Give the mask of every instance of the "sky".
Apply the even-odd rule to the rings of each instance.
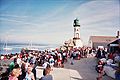
[[[118,0],[70,0],[0,0],[0,40],[3,41],[7,40],[9,42],[27,42],[31,41],[34,43],[58,44],[62,44],[67,40],[71,39],[74,37],[73,26],[73,22],[75,18],[78,18],[81,26],[80,29],[80,37],[85,45],[87,44],[90,36],[99,36],[97,35],[106,36],[116,36],[116,32],[120,29],[120,1]]]

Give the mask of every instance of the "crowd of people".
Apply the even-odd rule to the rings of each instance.
[[[98,60],[98,65],[97,63],[96,69],[98,73],[98,75],[97,80],[102,80],[102,77],[105,73],[109,75],[107,76],[112,76],[110,77],[117,79],[115,80],[120,80],[120,52],[117,50],[113,51],[115,52],[110,52],[106,51],[102,48],[99,48],[97,51],[96,56]],[[113,74],[110,74],[111,73]]]
[[[109,53],[103,49],[93,49],[88,47],[85,47],[81,48],[72,48],[69,50],[62,50],[58,49],[52,50],[39,51],[29,50],[22,49],[21,53],[19,54],[13,54],[1,55],[1,60],[12,60],[12,61],[9,65],[9,66],[6,70],[6,72],[2,73],[1,76],[1,80],[36,80],[36,67],[38,66],[42,66],[44,68],[43,73],[43,77],[40,78],[40,80],[53,80],[53,78],[51,74],[50,76],[50,71],[54,70],[51,68],[55,67],[59,67],[57,68],[64,67],[64,63],[66,63],[68,58],[70,58],[72,66],[73,64],[74,66],[74,60],[80,60],[82,58],[86,58],[90,56],[94,56],[98,58],[98,66],[96,66],[96,70],[97,70],[99,74],[97,79],[100,80],[102,79],[102,75],[104,66],[107,64],[107,60],[106,63],[104,59],[108,60],[111,59],[113,60],[113,63],[118,62],[117,60],[120,60],[120,53],[116,51],[115,53]],[[120,70],[119,70],[120,68],[118,68],[116,72],[116,77],[118,77]]]
[[[35,51],[22,49],[21,53],[19,54],[13,54],[1,55],[1,60],[14,60],[9,64],[9,68],[5,70],[7,71],[1,75],[2,78],[0,79],[5,80],[13,80],[14,77],[15,79],[16,80],[25,80],[23,79],[28,80],[36,80],[36,66],[42,66],[44,68],[43,75],[44,76],[46,76],[48,74],[49,74],[53,67],[64,67],[64,63],[67,62],[68,57],[69,58],[71,58],[71,63],[74,64],[73,62],[75,62],[72,60],[80,60],[80,58],[86,58],[88,53],[89,54],[92,53],[91,48],[72,48],[69,50],[60,50],[56,49],[51,51],[47,50],[43,51]],[[41,80],[47,80],[43,77],[42,77]],[[53,78],[49,76],[48,77],[52,78],[50,80]]]

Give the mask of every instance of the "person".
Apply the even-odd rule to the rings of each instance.
[[[35,79],[34,75],[32,71],[32,67],[29,65],[27,69],[26,75],[24,80],[35,80]]]
[[[36,65],[34,63],[30,63],[31,67],[33,68],[32,71],[34,75],[35,80],[36,80]]]
[[[43,65],[42,65],[45,70],[46,68],[49,63],[50,62],[48,62],[45,60]]]
[[[97,64],[98,71],[97,69],[98,75],[97,80],[102,80],[102,77],[104,72],[103,68],[105,64],[101,59],[99,62],[98,60],[98,66]]]
[[[49,60],[49,62],[52,69],[54,65],[54,59],[52,55],[50,59]]]
[[[58,58],[57,63],[58,61],[58,67],[61,67],[62,57],[61,53],[58,53]]]
[[[71,60],[71,65],[75,64],[74,63],[74,58],[73,54],[74,54],[73,52],[70,56]]]
[[[19,80],[23,80],[24,79],[26,75],[25,65],[24,61],[21,66],[21,70],[22,74],[18,77]]]
[[[20,74],[20,70],[18,69],[13,69],[9,77],[9,80],[18,80],[18,78],[17,78]]]
[[[102,58],[106,58],[105,54],[106,54],[104,50],[102,49],[104,48],[99,48],[97,52],[97,53],[96,57],[100,59]]]
[[[119,65],[115,73],[115,78],[116,80],[120,80],[120,62],[117,64]]]
[[[1,74],[1,79],[0,80],[8,80],[10,78],[8,76],[10,75],[6,72]]]
[[[113,53],[109,53],[108,55],[108,59],[112,59],[113,61],[114,58]]]
[[[64,63],[66,59],[67,55],[65,51],[64,51],[62,55],[62,59],[63,57],[62,62],[63,63]]]
[[[51,68],[49,64],[48,64],[46,68],[46,69],[43,70],[43,77],[42,77],[38,80],[53,80],[52,74],[51,76],[50,74]]]
[[[19,57],[17,57],[17,59],[16,63],[20,66],[21,66],[21,58]]]
[[[19,64],[15,64],[13,69],[20,69],[20,68]]]
[[[9,74],[11,72],[17,63],[17,58],[14,58],[14,62],[13,60],[9,65],[9,70],[8,68]]]

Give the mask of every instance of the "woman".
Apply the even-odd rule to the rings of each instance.
[[[30,66],[28,66],[25,78],[25,80],[35,80],[35,79],[34,75],[32,71],[32,67]]]
[[[9,80],[18,80],[18,78],[17,78],[20,74],[20,70],[18,69],[13,69],[9,77]]]

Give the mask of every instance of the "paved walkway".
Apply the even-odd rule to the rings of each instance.
[[[86,58],[79,60],[75,60],[75,61],[74,65],[71,65],[69,59],[68,61],[65,65],[65,68],[53,68],[53,71],[51,73],[53,77],[53,80],[96,80],[96,78],[98,74],[95,70],[95,64],[96,66],[95,61],[95,59],[93,58]],[[42,73],[43,71],[42,67],[37,67],[37,78],[40,79],[38,78],[42,77]],[[104,75],[103,80],[115,80],[107,76],[105,76]]]
[[[82,78],[84,79],[82,80],[96,80],[96,78],[98,75],[98,74],[95,69],[96,63],[96,62],[95,58],[91,57],[92,58],[84,58],[80,60],[75,60],[75,61],[74,65],[70,65],[70,61],[67,61],[69,62],[65,64],[65,68],[70,69],[77,70]],[[112,78],[107,76],[103,76],[103,80],[115,80],[113,79]]]

